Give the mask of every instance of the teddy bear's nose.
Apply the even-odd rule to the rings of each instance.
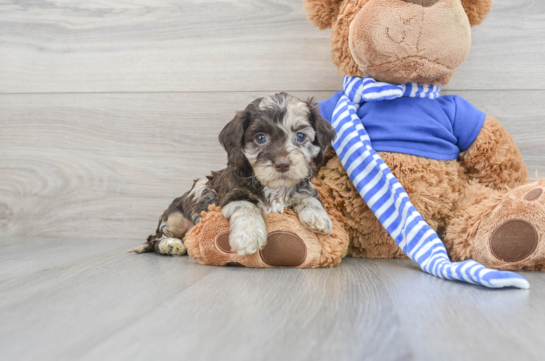
[[[400,0],[409,3],[420,5],[424,7],[428,7],[432,6],[440,0]]]

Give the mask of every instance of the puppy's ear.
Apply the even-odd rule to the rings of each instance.
[[[219,135],[219,141],[228,154],[228,165],[240,169],[249,164],[243,152],[244,142],[244,135],[246,130],[249,125],[251,118],[251,114],[255,101],[254,101],[241,112],[237,112],[236,116],[223,128]]]
[[[309,108],[309,120],[313,127],[315,131],[315,138],[313,144],[320,147],[320,151],[317,156],[313,159],[315,164],[318,166],[322,164],[324,158],[324,154],[331,145],[332,141],[335,139],[336,135],[334,128],[322,117],[319,108],[319,104],[315,102],[313,98],[306,101]]]

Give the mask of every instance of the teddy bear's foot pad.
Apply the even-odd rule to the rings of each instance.
[[[539,199],[543,193],[543,189],[541,188],[534,188],[526,193],[524,197],[524,200],[531,202],[535,201]]]
[[[268,235],[267,244],[260,252],[261,259],[269,266],[296,267],[302,265],[305,261],[307,257],[307,249],[303,241],[296,235],[290,232],[276,231]]]
[[[229,242],[229,231],[227,231],[219,234],[216,239],[216,245],[220,251],[227,253],[237,253],[232,251]]]
[[[534,183],[518,187],[504,194],[495,207],[481,223],[474,242],[474,254],[475,260],[491,268],[507,270],[545,269],[545,198],[544,194],[545,180],[542,179]]]
[[[302,265],[307,258],[307,248],[304,242],[296,235],[290,232],[280,231],[276,231],[268,234],[266,247],[258,253],[261,259],[267,266],[282,267],[296,267]],[[236,253],[231,250],[229,242],[229,232],[221,232],[216,239],[216,245],[219,250],[226,253],[231,254]],[[225,265],[236,266],[244,266],[237,262],[230,262]]]
[[[536,250],[538,243],[538,235],[534,226],[530,223],[524,220],[507,220],[493,231],[490,241],[490,246],[492,254],[498,259],[508,262],[514,262],[521,261],[527,258]]]

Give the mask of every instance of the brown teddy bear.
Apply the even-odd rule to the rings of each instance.
[[[388,148],[388,139],[372,144],[411,197],[411,201],[427,223],[439,233],[453,262],[472,258],[488,267],[509,270],[542,270],[545,264],[545,247],[541,241],[545,228],[543,181],[527,185],[528,175],[520,153],[512,138],[493,116],[485,116],[476,136],[462,137],[466,144],[460,144],[460,139],[453,140],[460,150],[458,155],[451,156],[435,155],[423,148],[414,150],[415,144],[397,147],[406,151],[379,151]],[[470,47],[470,26],[480,24],[492,8],[492,0],[307,0],[306,7],[309,19],[322,29],[330,27],[334,30],[331,38],[333,60],[342,74],[349,76],[369,76],[387,83],[402,83],[446,84],[467,55]],[[345,227],[350,235],[349,254],[355,257],[380,258],[397,258],[406,257],[359,195],[337,156],[333,156],[317,176],[317,185],[323,194],[327,194],[337,209],[343,214]],[[476,113],[467,102],[454,99],[454,106],[463,105],[463,115],[470,119]],[[457,126],[471,127],[479,121],[461,123]]]
[[[305,230],[290,211],[265,217],[269,234],[266,248],[253,255],[243,256],[230,252],[227,241],[228,223],[214,206],[187,235],[185,244],[189,255],[205,264],[257,267],[287,266],[292,267],[329,267],[338,264],[345,255],[364,258],[404,258],[408,255],[426,268],[417,258],[426,253],[424,263],[437,258],[444,248],[439,240],[427,244],[419,241],[414,250],[406,244],[417,234],[426,243],[437,233],[444,244],[451,260],[457,262],[472,259],[497,270],[542,270],[545,266],[545,246],[541,238],[545,231],[544,182],[527,183],[529,177],[520,152],[510,136],[494,117],[485,115],[459,96],[439,96],[440,86],[447,84],[469,52],[471,40],[470,26],[480,24],[491,9],[492,0],[307,0],[305,6],[309,19],[321,29],[332,28],[332,57],[340,72],[345,76],[344,89],[320,105],[322,114],[335,127],[338,137],[313,182],[334,225],[332,236],[316,235]],[[390,199],[379,189],[373,191],[374,181],[353,175],[362,160],[351,153],[359,147],[371,155],[369,162],[384,172],[384,188],[392,190]],[[456,264],[453,269],[426,270],[443,278],[462,279],[465,275],[454,276]],[[399,226],[397,234],[388,221],[397,217],[407,224],[416,219],[412,229]],[[412,219],[397,206],[406,202],[416,209]],[[354,127],[354,136],[347,135],[348,124]],[[476,263],[462,263],[469,271]],[[403,199],[403,187],[410,201]],[[391,214],[384,211],[388,207],[394,209]],[[485,275],[489,270],[478,268]],[[464,280],[479,284],[476,279]],[[477,272],[475,267],[469,277]]]

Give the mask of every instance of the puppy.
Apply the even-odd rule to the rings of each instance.
[[[229,241],[231,249],[241,255],[254,254],[266,245],[267,236],[262,213],[283,212],[285,208],[292,209],[298,216],[302,224],[314,232],[327,235],[332,232],[332,223],[324,209],[310,180],[313,174],[324,159],[324,154],[336,134],[330,124],[321,117],[317,104],[311,99],[305,102],[284,92],[255,100],[226,125],[219,135],[219,141],[228,153],[227,168],[213,173],[205,179],[195,181],[190,191],[173,201],[161,217],[155,234],[148,237],[148,243],[130,251],[138,252],[155,251],[160,254],[179,255],[187,253],[183,242],[185,234],[201,220],[201,211],[207,211],[210,204],[220,205],[223,214],[230,223]]]

